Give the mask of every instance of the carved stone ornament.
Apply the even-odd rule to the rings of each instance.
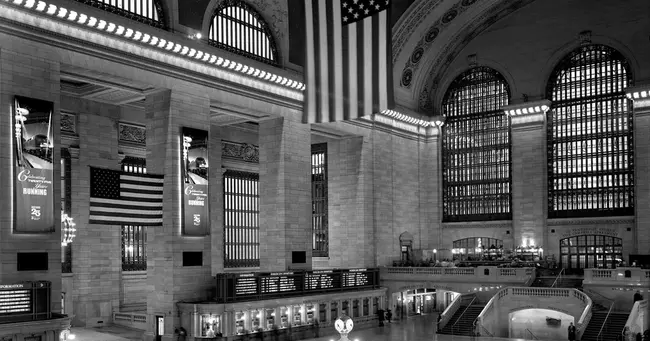
[[[239,160],[247,162],[255,163],[259,163],[259,147],[251,144],[244,143],[240,143],[229,141],[222,141],[222,157],[227,158]]]
[[[146,144],[146,127],[130,124],[120,122],[118,127],[119,137],[119,142],[123,142],[144,145]]]
[[[76,115],[71,113],[67,113],[61,112],[60,128],[62,132],[66,133],[75,134],[76,134]]]

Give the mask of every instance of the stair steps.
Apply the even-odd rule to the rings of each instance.
[[[629,314],[625,313],[610,313],[609,317],[607,317],[607,310],[600,310],[592,309],[592,316],[590,321],[582,336],[581,341],[617,341],[623,329],[628,318]],[[598,339],[598,335],[601,330],[602,327],[602,331]]]
[[[485,306],[483,305],[472,305],[468,307],[461,305],[443,329],[439,331],[440,334],[457,335],[472,336],[474,329],[474,322]]]

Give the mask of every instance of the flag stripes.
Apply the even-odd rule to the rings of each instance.
[[[390,2],[385,0],[307,0],[305,4],[306,32],[307,39],[306,44],[307,54],[305,71],[307,87],[303,123],[314,123],[350,120],[382,111],[392,106],[393,98],[392,72],[391,61],[389,57],[391,44],[389,31],[388,8]]]
[[[90,211],[89,224],[119,225],[162,226],[163,210],[163,193],[164,177],[159,175],[127,173],[122,171],[104,169],[91,167],[90,196]]]

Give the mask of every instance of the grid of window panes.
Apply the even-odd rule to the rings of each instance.
[[[125,172],[141,174],[147,174],[146,163],[146,158],[140,158],[136,157],[126,156],[122,161],[121,166],[122,164],[122,170]]]
[[[228,268],[247,267],[258,267],[260,263],[259,246],[259,174],[240,171],[227,170],[224,175],[224,267]]]
[[[61,163],[60,161],[61,169],[60,177],[61,189],[61,208],[63,212],[71,216],[71,155],[67,149],[62,149],[61,152]],[[72,273],[72,244],[69,243],[62,247],[62,273]]]
[[[276,58],[277,50],[270,31],[267,24],[256,11],[243,1],[226,0],[222,2],[213,15],[209,35],[208,41],[211,45],[267,63],[275,65],[277,64]]]
[[[327,143],[312,145],[311,158],[311,173],[312,195],[312,255],[315,257],[328,257],[328,210],[327,155]]]
[[[622,261],[622,239],[615,237],[599,235],[581,235],[560,240],[560,246],[561,266],[564,268],[576,269],[593,268],[614,268],[618,262]]]
[[[164,24],[162,19],[163,15],[162,8],[158,0],[75,0],[78,2],[84,3],[100,9],[126,17],[130,19],[145,23],[149,25],[161,28],[164,28]]]
[[[453,248],[452,253],[458,258],[472,260],[472,259],[479,260],[486,258],[497,258],[503,256],[503,241],[498,239],[483,237],[471,237],[468,238],[457,240],[453,242]]]
[[[549,218],[564,217],[630,215],[634,213],[633,149],[633,124],[631,102],[626,98],[624,89],[632,84],[628,65],[622,55],[609,47],[598,45],[591,45],[579,48],[566,57],[556,68],[548,84],[547,95],[554,102],[548,113],[548,206]]]
[[[147,230],[145,226],[122,225],[122,271],[142,271],[147,269],[146,248]]]
[[[485,67],[475,67],[458,76],[451,84],[443,100],[442,111],[446,119],[443,128],[442,156],[443,168],[443,221],[477,221],[511,219],[511,190],[510,121],[501,108],[509,103],[509,88],[504,78],[495,70]]]

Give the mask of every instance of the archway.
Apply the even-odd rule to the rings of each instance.
[[[524,309],[512,312],[508,314],[508,322],[509,338],[515,338],[533,340],[563,340],[567,339],[567,329],[570,323],[575,323],[574,316],[554,310],[532,308],[534,309]]]

